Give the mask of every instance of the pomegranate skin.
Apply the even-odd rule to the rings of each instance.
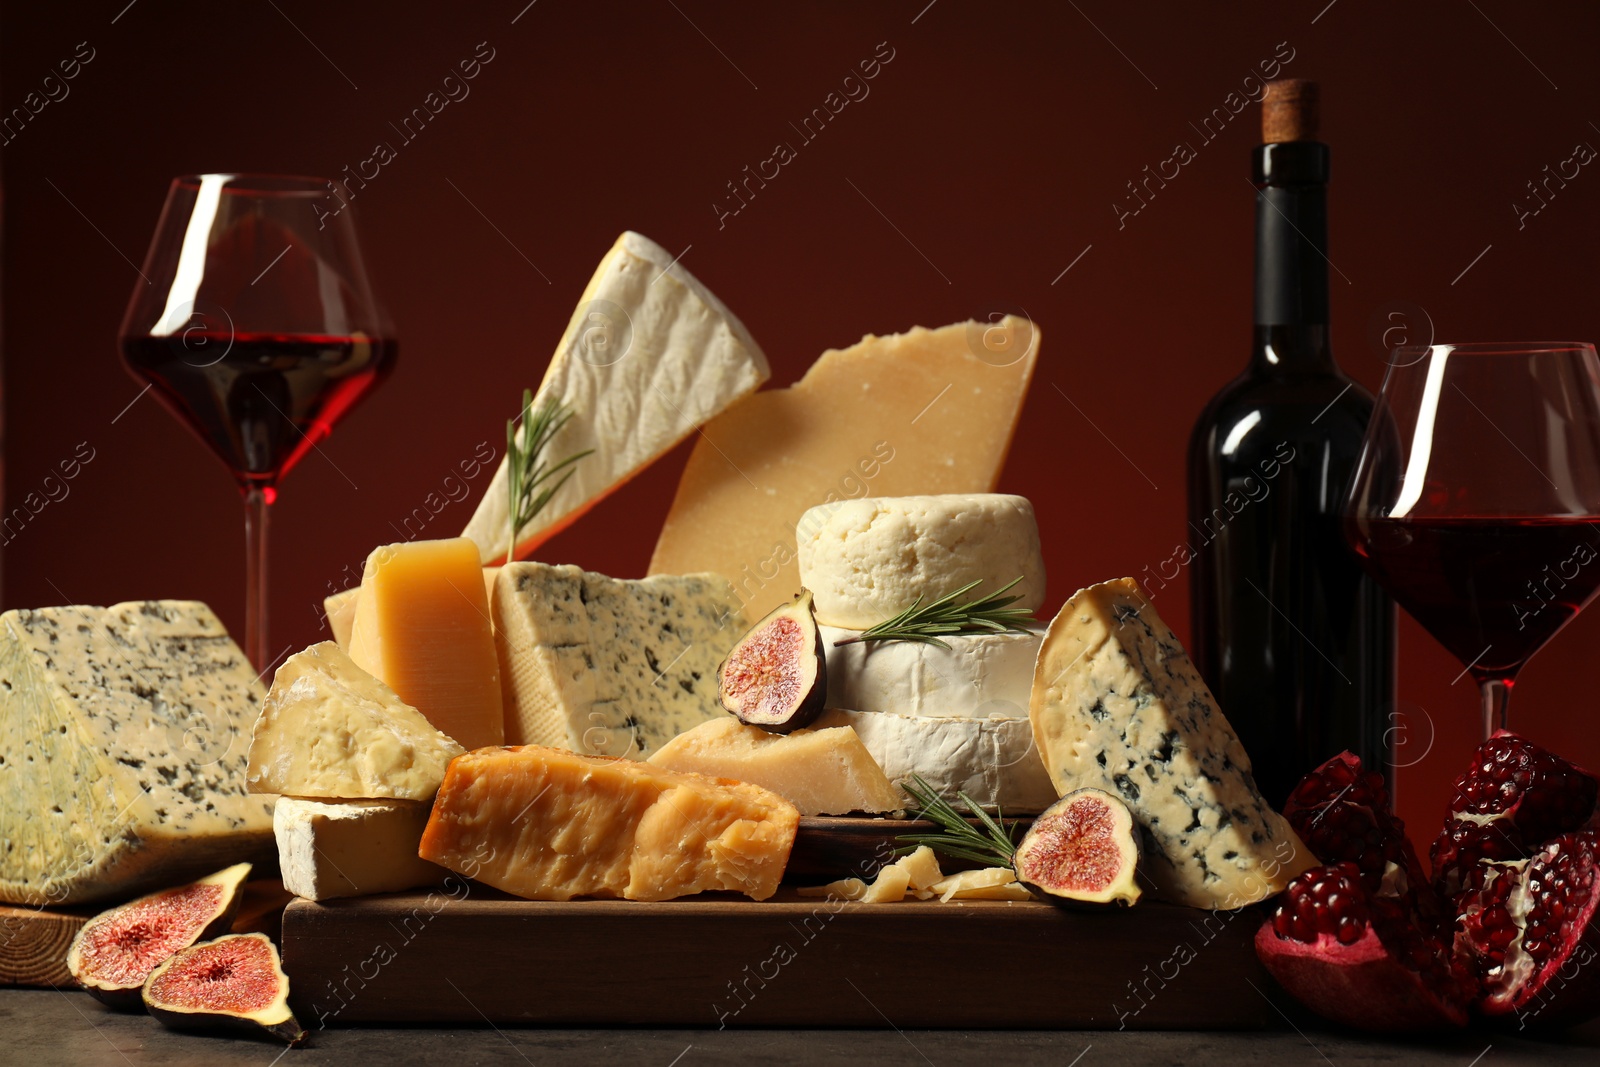
[[[1295,999],[1326,1018],[1360,1030],[1395,1033],[1430,1031],[1465,1026],[1468,1016],[1465,1006],[1440,999],[1424,984],[1420,977],[1393,957],[1370,926],[1355,943],[1343,945],[1333,935],[1323,934],[1312,944],[1278,936],[1270,919],[1261,926],[1255,938],[1256,953],[1268,971]]]

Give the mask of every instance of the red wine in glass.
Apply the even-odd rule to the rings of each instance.
[[[1600,364],[1593,346],[1584,343],[1439,345],[1394,351],[1345,506],[1346,535],[1369,573],[1471,673],[1481,688],[1484,738],[1507,725],[1509,694],[1525,663],[1600,593]]]
[[[384,378],[391,366],[396,346],[393,340],[346,336],[211,335],[192,333],[183,337],[127,337],[121,343],[126,364],[154,384],[160,398],[217,454],[241,483],[274,484],[330,432],[336,422]]]
[[[215,453],[232,474],[245,500],[247,569],[244,649],[259,670],[267,668],[266,519],[279,482],[392,369],[398,351],[393,331],[368,282],[349,207],[331,196],[331,183],[317,178],[240,174],[208,174],[174,179],[119,334],[125,366]]]

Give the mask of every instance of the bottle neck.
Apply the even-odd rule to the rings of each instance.
[[[1334,370],[1328,331],[1327,187],[1329,155],[1326,144],[1302,141],[1257,146],[1253,158],[1253,181],[1256,188],[1256,250],[1253,365],[1258,369],[1294,372]]]

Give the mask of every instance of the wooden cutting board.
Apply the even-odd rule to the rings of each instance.
[[[1036,902],[908,902],[870,905],[799,897],[787,890],[768,903],[713,895],[661,903],[610,901],[532,902],[511,899],[477,885],[455,882],[455,888],[315,903],[296,899],[283,914],[282,950],[296,1014],[308,1029],[353,1023],[613,1025],[1167,1029],[1258,1029],[1276,1018],[1264,995],[1274,987],[1256,960],[1251,941],[1262,919],[1259,909],[1217,914],[1150,902],[1112,912],[1072,911]]]

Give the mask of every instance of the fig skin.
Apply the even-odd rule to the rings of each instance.
[[[211,918],[175,951],[186,949],[197,942],[214,938],[230,929],[243,897],[243,886],[252,869],[250,863],[240,863],[188,884],[156,891],[100,913],[80,928],[69,949],[67,960],[69,972],[91,996],[110,1007],[122,1010],[135,1010],[141,1005],[141,989],[148,972],[131,985],[123,985],[94,975],[92,966],[83,960],[85,942],[103,927],[115,923],[133,909],[147,907],[163,898],[176,897],[199,886],[217,886],[222,890]],[[155,962],[158,967],[165,959]]]
[[[308,1034],[294,1017],[288,1005],[289,983],[275,947],[264,934],[229,934],[196,944],[179,952],[152,971],[141,992],[143,1002],[150,1015],[169,1028],[181,1030],[239,1029],[268,1034],[292,1046],[304,1043]],[[275,988],[273,999],[265,1006],[254,1010],[192,1007],[173,1000],[164,1001],[157,989],[171,968],[185,965],[194,955],[218,953],[219,949],[232,954],[235,959],[251,959],[258,964],[269,962]]]
[[[810,591],[803,589],[793,600],[771,611],[740,638],[718,667],[718,693],[720,706],[740,721],[773,733],[786,734],[811,725],[821,714],[826,706],[827,676],[824,643],[817,625]],[[727,672],[761,635],[763,631],[778,624],[781,619],[789,619],[799,626],[805,648],[800,651],[798,662],[784,666],[799,679],[799,690],[782,718],[769,720],[750,716],[744,702],[728,693]]]
[[[1086,787],[1068,792],[1037,818],[1019,843],[1012,859],[1018,881],[1037,898],[1062,907],[1093,910],[1132,906],[1142,895],[1135,879],[1141,854],[1138,828],[1126,806],[1119,798],[1098,789]],[[1047,884],[1045,871],[1032,862],[1036,852],[1049,847],[1046,835],[1055,831],[1059,822],[1078,804],[1098,802],[1109,810],[1114,844],[1118,855],[1118,868],[1101,889],[1094,890]]]

